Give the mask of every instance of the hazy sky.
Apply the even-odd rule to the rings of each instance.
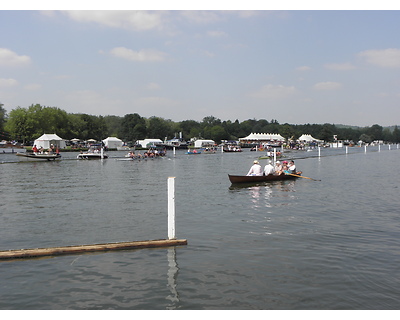
[[[130,113],[137,113],[143,117],[157,116],[176,121],[192,119],[198,121],[211,115],[223,120],[272,119],[293,124],[318,123],[346,124],[363,126],[400,124],[400,11],[327,11],[272,10],[242,11],[191,10],[187,11],[134,11],[124,10],[80,11],[0,10],[0,101],[8,112],[18,106],[25,107],[38,103],[44,106],[57,107],[71,113],[123,116]]]

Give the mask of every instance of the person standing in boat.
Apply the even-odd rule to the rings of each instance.
[[[32,149],[33,153],[37,154],[38,152],[38,150],[35,144]]]
[[[253,164],[248,173],[247,172],[247,176],[261,176],[263,175],[263,171],[261,165],[260,165],[258,160],[254,160]]]
[[[275,173],[275,169],[273,165],[272,166],[272,162],[270,159],[267,164],[264,168],[264,175],[266,176],[271,175]]]

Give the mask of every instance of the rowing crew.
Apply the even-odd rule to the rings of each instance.
[[[129,157],[133,159],[140,158],[138,159],[144,158],[148,158],[161,157],[166,155],[166,149],[162,150],[152,149],[147,150],[149,151],[144,152],[143,156],[140,152],[136,154],[135,153],[134,151],[130,151],[126,156],[127,157]]]
[[[289,161],[290,162],[284,161],[283,160],[282,165],[278,160],[275,165],[275,166],[272,165],[272,161],[270,159],[267,164],[264,168],[264,171],[258,161],[259,160],[254,160],[253,164],[248,173],[247,172],[247,176],[279,175],[284,174],[296,174],[296,167],[293,160]]]

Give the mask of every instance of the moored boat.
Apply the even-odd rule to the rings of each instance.
[[[264,182],[273,181],[286,180],[295,179],[301,177],[301,172],[297,172],[296,174],[288,174],[260,176],[250,176],[232,175],[228,174],[228,175],[230,182],[234,184],[239,183],[251,183]]]
[[[47,153],[31,153],[25,152],[27,153],[17,153],[16,156],[18,156],[21,161],[46,161],[61,160],[61,156],[60,154],[52,153],[51,154]]]
[[[217,152],[217,148],[213,147],[206,147],[201,149],[203,153],[208,154],[215,154]]]
[[[91,160],[104,159],[108,158],[108,156],[104,151],[102,148],[91,147],[87,152],[81,152],[81,153],[77,155],[77,159]]]
[[[195,149],[190,150],[192,149],[188,149],[188,150],[185,154],[195,155],[203,153],[199,150]]]
[[[242,148],[238,145],[233,145],[229,144],[224,146],[223,147],[223,152],[242,152]]]

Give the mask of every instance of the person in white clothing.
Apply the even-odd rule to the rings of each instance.
[[[289,173],[296,174],[296,167],[293,160],[291,161],[289,161],[288,168]]]
[[[264,175],[266,176],[272,174],[274,174],[275,173],[275,169],[273,165],[272,166],[272,162],[270,159],[268,163],[264,168]]]
[[[261,176],[263,175],[263,171],[261,166],[258,161],[259,160],[254,160],[253,164],[248,173],[247,172],[247,176]]]
[[[282,174],[282,169],[283,171],[282,164],[281,165],[280,161],[276,161],[275,168],[274,167],[275,171],[275,174],[278,175]]]

